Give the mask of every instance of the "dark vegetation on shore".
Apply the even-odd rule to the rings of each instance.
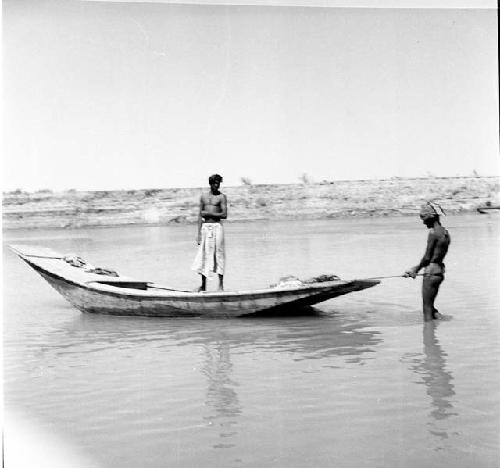
[[[437,201],[447,213],[453,214],[470,212],[487,203],[499,204],[500,177],[456,177],[448,178],[431,177],[427,178],[395,178],[379,180],[342,181],[280,185],[270,185],[245,183],[241,186],[223,187],[222,191],[227,195],[229,204],[229,220],[236,221],[263,219],[320,219],[344,217],[369,217],[415,215],[422,203],[428,200]],[[69,228],[139,224],[154,225],[177,223],[194,223],[197,218],[197,208],[202,188],[182,188],[105,191],[75,191],[55,192],[44,190],[30,193],[19,190],[3,194],[3,229],[40,228]]]

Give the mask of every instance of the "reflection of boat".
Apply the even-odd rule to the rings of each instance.
[[[57,362],[63,355],[72,359],[80,359],[79,350],[102,350],[127,349],[139,354],[152,345],[154,348],[175,347],[191,347],[210,350],[209,354],[218,355],[219,343],[226,343],[231,351],[237,354],[244,350],[252,349],[252,352],[293,355],[296,362],[310,359],[331,358],[330,364],[335,364],[336,358],[349,363],[359,362],[372,357],[375,348],[383,342],[382,334],[374,329],[373,323],[365,318],[360,321],[358,314],[324,313],[316,308],[315,312],[308,311],[301,315],[288,314],[285,320],[278,316],[252,317],[252,319],[234,321],[221,319],[189,318],[149,320],[131,320],[107,315],[79,314],[69,317],[61,328],[51,329],[40,337],[41,344],[38,349],[44,362]]]
[[[109,274],[96,274],[97,269],[101,273],[106,270],[85,267],[84,261],[80,267],[74,265],[83,262],[77,257],[67,257],[47,248],[23,245],[11,247],[20,257],[33,268],[76,308],[84,312],[118,315],[151,316],[173,316],[196,315],[220,317],[234,317],[264,311],[274,312],[311,305],[348,293],[365,289],[380,284],[377,280],[358,280],[344,281],[340,279],[302,283],[286,284],[259,290],[246,291],[208,292],[202,293],[170,288],[154,283]]]

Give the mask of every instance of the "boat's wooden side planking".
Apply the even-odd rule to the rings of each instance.
[[[41,272],[39,273],[65,298],[78,309],[84,312],[112,314],[116,315],[161,316],[166,317],[170,316],[189,315],[223,317],[234,317],[293,304],[300,305],[310,305],[325,300],[334,295],[344,294],[355,289],[356,285],[349,285],[343,289],[337,287],[334,294],[330,291],[320,291],[313,295],[306,292],[297,292],[289,291],[280,295],[264,297],[260,295],[249,295],[242,297],[230,297],[210,301],[208,295],[199,295],[195,298],[179,297],[164,297],[132,296],[119,294],[106,294],[96,290],[67,282],[60,278]]]
[[[263,311],[277,310],[284,307],[312,305],[340,295],[374,286],[380,282],[375,280],[335,281],[309,284],[302,287],[272,288],[250,291],[214,292],[203,293],[171,290],[163,290],[157,285],[150,290],[146,290],[124,287],[123,282],[135,281],[131,278],[98,275],[70,265],[54,253],[42,250],[43,255],[31,254],[25,255],[17,250],[19,256],[46,279],[55,289],[75,307],[84,312],[118,315],[147,316],[157,317],[186,316],[235,317]],[[115,285],[121,282],[121,287]]]

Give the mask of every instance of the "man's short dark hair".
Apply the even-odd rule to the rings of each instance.
[[[214,174],[210,176],[208,180],[210,185],[213,183],[219,182],[220,184],[223,180],[223,178],[221,175],[217,174]]]

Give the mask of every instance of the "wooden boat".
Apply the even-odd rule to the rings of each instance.
[[[500,212],[500,206],[498,205],[485,205],[483,206],[477,207],[477,211],[481,214],[485,214],[489,213]]]
[[[170,317],[180,316],[234,317],[261,312],[279,313],[283,311],[316,304],[341,295],[375,286],[380,281],[370,279],[345,281],[338,279],[307,282],[296,281],[291,284],[284,283],[264,289],[247,291],[197,292],[175,289],[153,283],[110,274],[96,274],[107,270],[74,266],[74,257],[69,257],[43,247],[23,245],[14,245],[9,247],[23,260],[35,270],[55,289],[76,308],[83,312],[130,316]]]

